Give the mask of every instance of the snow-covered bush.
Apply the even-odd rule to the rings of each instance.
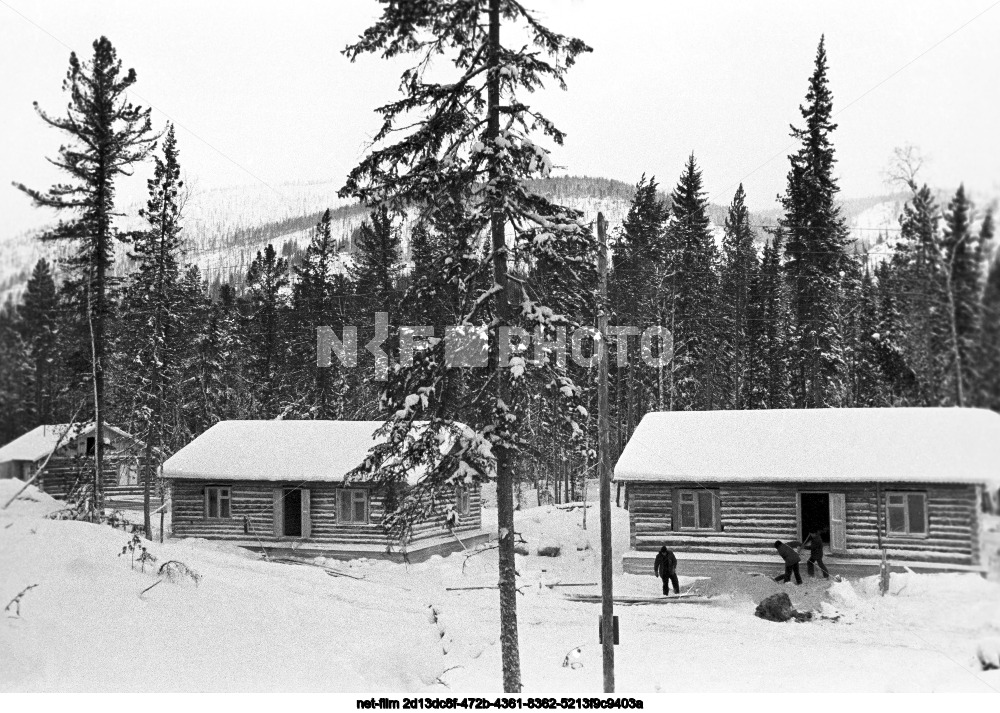
[[[161,565],[158,574],[169,582],[180,584],[192,582],[197,586],[201,579],[201,575],[180,561],[170,560]]]

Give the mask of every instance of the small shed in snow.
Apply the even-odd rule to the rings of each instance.
[[[656,412],[645,415],[615,465],[614,479],[625,483],[630,522],[630,550],[623,559],[625,572],[651,572],[654,553],[665,543],[678,554],[683,573],[706,573],[733,568],[756,571],[778,562],[773,541],[801,541],[814,530],[823,530],[832,572],[866,574],[876,571],[884,548],[891,566],[927,571],[980,571],[979,533],[981,484],[1000,478],[1000,414],[980,409],[936,408],[901,408],[687,412]]]
[[[383,423],[376,421],[270,420],[266,421],[225,421],[216,424],[164,462],[163,471],[171,492],[172,536],[222,540],[247,548],[275,553],[348,559],[362,557],[400,559],[404,550],[411,561],[423,559],[433,554],[445,554],[487,539],[490,534],[481,528],[481,499],[478,485],[457,485],[451,500],[443,503],[441,515],[416,525],[408,542],[393,541],[381,526],[386,512],[386,494],[363,483],[344,484],[345,475],[363,462],[374,442],[375,433]],[[456,520],[449,525],[446,510],[454,512]]]
[[[40,425],[0,448],[0,478],[18,478],[27,482],[48,458],[48,463],[35,482],[38,487],[54,497],[71,498],[93,483],[96,428],[94,423]],[[103,429],[104,456],[102,478],[103,492],[107,498],[139,496],[142,492],[141,467],[144,443],[130,434],[112,425],[104,424]]]

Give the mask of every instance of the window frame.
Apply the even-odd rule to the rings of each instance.
[[[677,531],[700,532],[711,532],[718,531],[718,524],[716,520],[718,516],[718,510],[714,499],[718,497],[717,492],[707,489],[677,489],[677,495],[678,501],[677,506],[678,520]],[[701,523],[701,506],[700,498],[701,494],[708,494],[712,521],[707,526]],[[685,504],[692,505],[694,512],[694,526],[685,526],[683,509]],[[686,494],[692,495],[692,500],[688,503],[683,502]]]
[[[228,520],[233,518],[232,501],[232,486],[210,485],[205,487],[203,495],[204,499],[204,519],[209,520]],[[212,509],[212,498],[210,492],[215,491],[215,501],[217,514],[213,514]],[[228,507],[228,515],[222,515],[222,506],[224,500]]]
[[[457,484],[455,492],[455,508],[457,513],[461,516],[465,517],[470,515],[471,511],[471,501],[469,488],[462,484]]]
[[[896,490],[894,491],[885,491],[884,495],[885,499],[884,504],[885,511],[884,522],[884,537],[891,537],[925,539],[929,537],[929,520],[928,497],[926,491],[910,491]],[[923,502],[923,531],[915,532],[911,531],[910,496],[919,496]],[[904,521],[904,531],[894,531],[890,529],[890,509],[902,509]],[[902,497],[902,503],[894,504],[890,502],[893,496]]]
[[[364,488],[342,488],[337,490],[337,525],[344,525],[357,526],[370,524],[370,494],[368,489]],[[359,520],[354,517],[355,513],[355,504],[363,501],[364,507],[364,520]],[[343,502],[349,499],[350,506],[348,510],[350,517],[349,519],[344,519],[344,507]],[[360,494],[361,500],[357,499]]]

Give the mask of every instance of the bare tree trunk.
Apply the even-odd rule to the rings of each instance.
[[[93,276],[94,268],[92,260],[88,275],[87,308],[88,326],[89,330],[92,362],[92,380],[94,399],[94,419],[95,423],[94,450],[95,464],[93,482],[93,506],[95,515],[102,507],[103,435],[103,416],[102,412],[103,396],[103,375],[97,346],[99,342],[95,327],[93,300]]]
[[[511,455],[507,447],[495,448],[497,473],[498,536],[501,652],[504,692],[518,694],[521,690],[521,679],[517,622],[516,581],[514,542],[513,468]],[[489,0],[488,75],[487,79],[488,107],[487,139],[491,146],[499,136],[500,80],[500,0]],[[494,281],[499,288],[496,298],[496,314],[499,325],[507,325],[509,312],[507,285],[507,254],[504,231],[504,216],[498,209],[491,214],[491,232],[493,255]],[[505,367],[497,361],[498,400],[508,409],[510,405],[508,375]],[[492,156],[489,168],[491,182],[499,177],[498,158]]]

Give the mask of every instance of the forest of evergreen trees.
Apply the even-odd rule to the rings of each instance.
[[[104,193],[105,204],[80,202],[78,194],[25,190],[38,203],[80,215],[45,234],[45,240],[70,240],[78,249],[57,283],[53,266],[42,260],[35,265],[23,299],[0,312],[0,443],[42,424],[68,421],[78,412],[92,418],[96,382],[100,382],[103,419],[173,452],[223,419],[383,419],[394,409],[374,374],[373,356],[360,348],[358,367],[316,365],[316,327],[356,325],[360,347],[372,337],[377,311],[390,313],[390,346],[400,325],[434,325],[438,337],[463,315],[471,280],[491,285],[483,222],[457,205],[414,227],[407,269],[400,252],[400,215],[376,205],[354,241],[353,266],[346,275],[337,269],[338,240],[331,235],[329,211],[318,219],[309,248],[291,266],[280,245],[260,251],[241,283],[210,290],[197,268],[186,264],[179,152],[172,128],[154,136],[148,116],[123,98],[134,72],[101,87],[87,83],[91,73],[120,67],[109,42],[101,38],[91,63],[71,62],[71,78],[80,97],[77,121],[42,116],[70,133],[102,117],[87,117],[87,92],[109,91],[123,126],[109,164],[116,169],[152,167],[144,229],[127,235],[113,229],[113,189]],[[890,257],[876,260],[853,250],[837,203],[833,111],[825,51],[820,43],[789,165],[780,221],[762,237],[751,224],[742,185],[731,200],[720,247],[710,228],[710,210],[697,161],[692,154],[666,200],[655,178],[640,178],[626,220],[612,235],[611,325],[665,326],[673,336],[673,359],[667,367],[649,367],[638,356],[639,336],[621,336],[610,344],[612,449],[620,450],[645,412],[659,410],[922,406],[975,406],[1000,410],[1000,265],[995,257],[992,213],[977,211],[962,186],[945,206],[912,177]],[[567,423],[558,405],[560,381],[543,379],[527,400],[518,479],[541,485],[560,500],[578,492],[596,440],[596,369],[568,365],[586,410],[583,449],[566,438]],[[450,381],[452,419],[469,418],[480,382],[470,374]],[[111,279],[109,240],[126,240],[135,269],[123,279]],[[594,325],[597,299],[571,300],[574,324]],[[93,176],[78,153],[59,157],[84,188]],[[546,264],[510,265],[514,278],[523,269],[544,282]],[[515,283],[509,284],[512,305],[521,300]],[[446,265],[464,263],[461,276]]]

